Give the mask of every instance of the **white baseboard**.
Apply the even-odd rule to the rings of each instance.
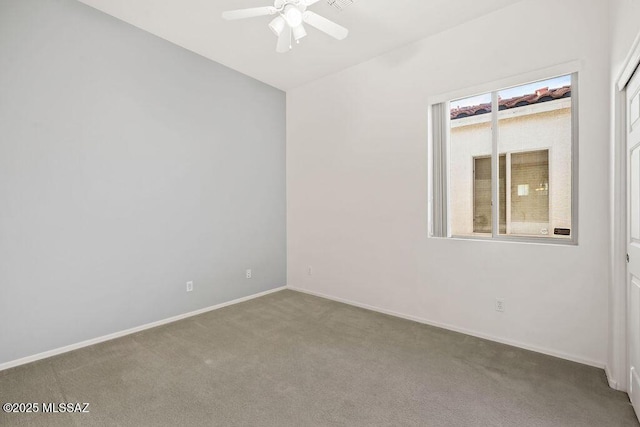
[[[277,288],[240,298],[212,306],[168,318],[146,324],[132,328],[88,340],[58,348],[22,358],[0,364],[0,371],[36,361],[78,349],[114,339],[170,323],[218,309],[243,302],[260,297],[286,289],[286,285]]]
[[[366,304],[356,302],[325,294],[296,287],[288,286],[288,289],[331,300],[397,317],[436,327],[453,331],[504,344],[544,354],[598,368],[605,369],[604,363],[582,358],[561,352],[531,345],[520,342],[502,338],[487,334],[463,328],[410,315],[407,315],[390,310],[384,309]]]
[[[616,390],[620,390],[618,385],[617,381],[614,380],[613,377],[610,372],[609,367],[608,365],[605,365],[604,369],[608,383],[610,387]],[[621,391],[625,391],[623,390],[621,390]]]

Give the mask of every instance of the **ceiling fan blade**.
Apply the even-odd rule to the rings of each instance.
[[[244,9],[228,11],[222,13],[222,17],[227,20],[234,20],[261,16],[272,15],[276,13],[277,9],[271,6],[261,7]]]
[[[279,53],[284,53],[288,52],[291,48],[291,41],[292,29],[287,24],[279,36],[278,39],[276,51]]]
[[[345,28],[313,12],[309,11],[305,11],[303,14],[303,21],[323,32],[339,40],[342,40],[347,37],[348,33],[348,29]]]
[[[303,0],[303,2],[306,6],[310,6],[316,3],[321,0]]]

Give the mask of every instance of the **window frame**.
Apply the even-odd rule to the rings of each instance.
[[[471,240],[558,245],[578,245],[579,229],[579,79],[582,70],[580,62],[575,61],[460,90],[453,91],[429,98],[427,115],[428,137],[428,237],[438,239]],[[572,164],[571,177],[571,238],[554,238],[552,232],[547,236],[513,236],[499,233],[498,215],[495,215],[500,206],[492,206],[492,235],[451,235],[451,210],[450,143],[449,132],[451,127],[449,109],[449,102],[453,100],[491,93],[492,100],[491,127],[497,130],[498,120],[498,92],[505,89],[561,76],[571,75],[572,88],[571,93],[571,160]],[[496,200],[499,189],[498,171],[499,153],[499,132],[492,131],[492,200]]]

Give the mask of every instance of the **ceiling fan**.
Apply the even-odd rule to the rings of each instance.
[[[222,17],[227,20],[233,20],[270,15],[278,15],[270,22],[269,27],[278,38],[276,51],[280,53],[288,52],[292,47],[292,38],[297,42],[307,35],[303,23],[308,24],[338,40],[342,40],[347,37],[348,33],[347,29],[311,11],[307,10],[308,7],[316,3],[321,0],[275,0],[273,6],[260,7],[228,11],[222,13]]]

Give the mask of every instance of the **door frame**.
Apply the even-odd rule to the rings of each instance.
[[[611,217],[610,230],[612,235],[610,253],[609,326],[609,339],[607,363],[605,370],[610,387],[619,390],[628,392],[629,388],[628,334],[627,321],[628,305],[627,286],[628,276],[626,259],[628,222],[627,213],[627,130],[626,87],[634,73],[640,64],[640,32],[636,37],[632,46],[624,62],[613,89],[614,114],[613,119],[613,142],[611,150]]]

